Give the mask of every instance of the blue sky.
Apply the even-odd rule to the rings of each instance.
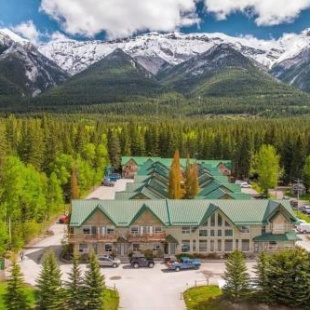
[[[9,28],[34,42],[47,41],[54,38],[65,37],[84,40],[96,38],[103,39],[113,39],[150,31],[168,32],[179,31],[187,33],[196,32],[221,32],[232,36],[251,35],[261,39],[278,38],[285,33],[298,33],[310,26],[310,0],[0,0],[0,28]]]

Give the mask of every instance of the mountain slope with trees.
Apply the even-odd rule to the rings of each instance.
[[[129,102],[139,100],[141,96],[145,98],[158,96],[165,91],[164,87],[154,78],[154,76],[121,50],[117,49],[106,57],[70,79],[62,85],[55,88],[49,92],[36,99],[45,105],[48,103],[53,105],[68,104],[76,105],[81,104],[110,103],[115,102]]]

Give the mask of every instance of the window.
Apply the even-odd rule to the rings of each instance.
[[[107,234],[109,235],[113,235],[115,233],[115,229],[114,226],[108,226],[106,229]]]
[[[214,237],[215,235],[215,230],[210,230],[210,236]]]
[[[98,227],[98,234],[101,235],[105,235],[105,226],[100,226],[102,227]]]
[[[208,235],[208,230],[204,229],[200,229],[199,232],[199,236],[202,237],[207,237]]]
[[[133,252],[136,252],[140,250],[140,244],[134,244],[132,245],[133,249]]]
[[[215,225],[215,215],[214,213],[211,217],[211,219],[210,226],[214,227]]]
[[[226,227],[230,227],[230,226],[229,222],[225,220],[225,225]]]
[[[88,245],[86,244],[79,244],[79,252],[82,253],[87,253],[87,251]]]
[[[229,229],[226,229],[225,232],[225,237],[232,237],[233,235],[233,230]]]
[[[249,251],[250,249],[250,240],[246,239],[242,239],[241,248],[242,246],[242,251]]]
[[[222,217],[219,213],[218,216],[218,226],[220,226],[221,227],[223,223]]]
[[[105,251],[107,252],[111,252],[112,250],[112,244],[105,244]]]
[[[83,234],[90,235],[91,233],[91,228],[89,227],[83,227]]]
[[[138,235],[139,233],[139,227],[138,226],[135,226],[131,227],[130,231],[132,235]]]
[[[182,229],[182,234],[190,234],[190,226],[183,226]]]
[[[222,240],[218,240],[217,251],[222,251]]]
[[[221,237],[222,235],[222,230],[218,230],[218,236]]]
[[[213,252],[215,251],[214,244],[214,240],[210,240],[210,251]]]
[[[181,248],[181,252],[190,252],[190,240],[182,240]]]
[[[155,226],[154,229],[154,233],[161,233],[162,229],[161,231],[161,226]]]
[[[233,240],[225,240],[224,245],[224,250],[227,252],[229,252],[233,250]]]
[[[199,252],[207,252],[207,240],[199,240]]]

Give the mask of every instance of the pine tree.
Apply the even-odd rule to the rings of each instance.
[[[248,292],[249,282],[249,273],[248,275],[243,253],[237,250],[235,250],[229,254],[228,258],[225,264],[226,269],[223,277],[226,282],[223,290],[223,294],[230,299],[234,301],[238,301],[242,299]]]
[[[183,180],[181,168],[180,163],[179,151],[177,150],[176,149],[173,159],[171,167],[169,173],[169,184],[168,188],[169,198],[172,199],[180,199],[182,198],[184,194],[184,190],[182,188],[182,184]]]
[[[303,249],[298,248],[296,249],[282,251],[273,255],[269,261],[269,269],[268,273],[270,302],[277,304],[298,307],[306,306],[302,309],[309,309],[310,284],[309,263],[309,254]]]
[[[64,292],[62,287],[61,274],[59,267],[57,264],[56,259],[54,252],[48,251],[45,255],[44,260],[40,274],[37,280],[37,300],[36,309],[41,310],[58,310],[64,308]]]
[[[100,272],[100,268],[98,263],[97,258],[95,253],[92,253],[90,259],[90,263],[89,261],[88,269],[85,273],[84,282],[85,289],[84,294],[86,309],[98,310],[102,310],[103,306],[103,294],[105,286],[104,279]]]
[[[257,265],[254,266],[256,276],[255,285],[256,283],[258,290],[259,294],[258,292],[257,296],[260,302],[268,303],[270,299],[269,294],[269,279],[268,281],[269,273],[269,266],[268,268],[269,257],[266,252],[262,251],[261,253],[260,251],[257,261]]]
[[[17,264],[16,259],[13,259],[10,278],[8,280],[8,284],[4,297],[4,301],[7,310],[25,310],[30,309],[29,303],[23,289],[25,285],[22,273],[21,272],[20,266]]]
[[[73,259],[73,265],[71,273],[68,274],[69,281],[66,282],[67,290],[67,306],[69,310],[83,310],[85,309],[84,298],[84,291],[82,274],[79,265],[79,259],[77,255],[75,255]]]
[[[109,129],[108,132],[107,137],[107,141],[108,151],[109,155],[110,163],[114,169],[118,170],[121,166],[121,150],[119,138],[117,133],[113,130]]]

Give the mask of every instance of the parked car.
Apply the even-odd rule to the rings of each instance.
[[[252,186],[246,182],[242,182],[240,185],[241,188],[252,188]]]
[[[154,259],[152,258],[145,257],[144,255],[141,255],[137,256],[132,256],[130,260],[130,263],[133,268],[146,267],[153,268],[155,264]]]
[[[112,187],[114,186],[114,182],[112,182],[109,178],[105,177],[102,183],[102,185]]]
[[[310,206],[309,205],[305,205],[301,207],[300,210],[302,212],[306,214],[310,214]]]
[[[296,227],[298,232],[303,233],[310,233],[310,223],[300,223],[300,224],[296,226],[298,227]]]
[[[98,255],[98,261],[100,266],[103,267],[111,267],[115,268],[119,266],[121,263],[120,259],[107,255]]]
[[[69,215],[64,214],[60,216],[58,220],[59,223],[62,224],[67,224],[69,219],[68,216]]]
[[[169,262],[167,264],[168,269],[178,271],[186,269],[199,269],[201,265],[201,263],[200,259],[192,259],[188,257],[181,257],[179,261]]]
[[[298,201],[296,200],[290,200],[290,204],[293,208],[297,208],[298,204]]]

